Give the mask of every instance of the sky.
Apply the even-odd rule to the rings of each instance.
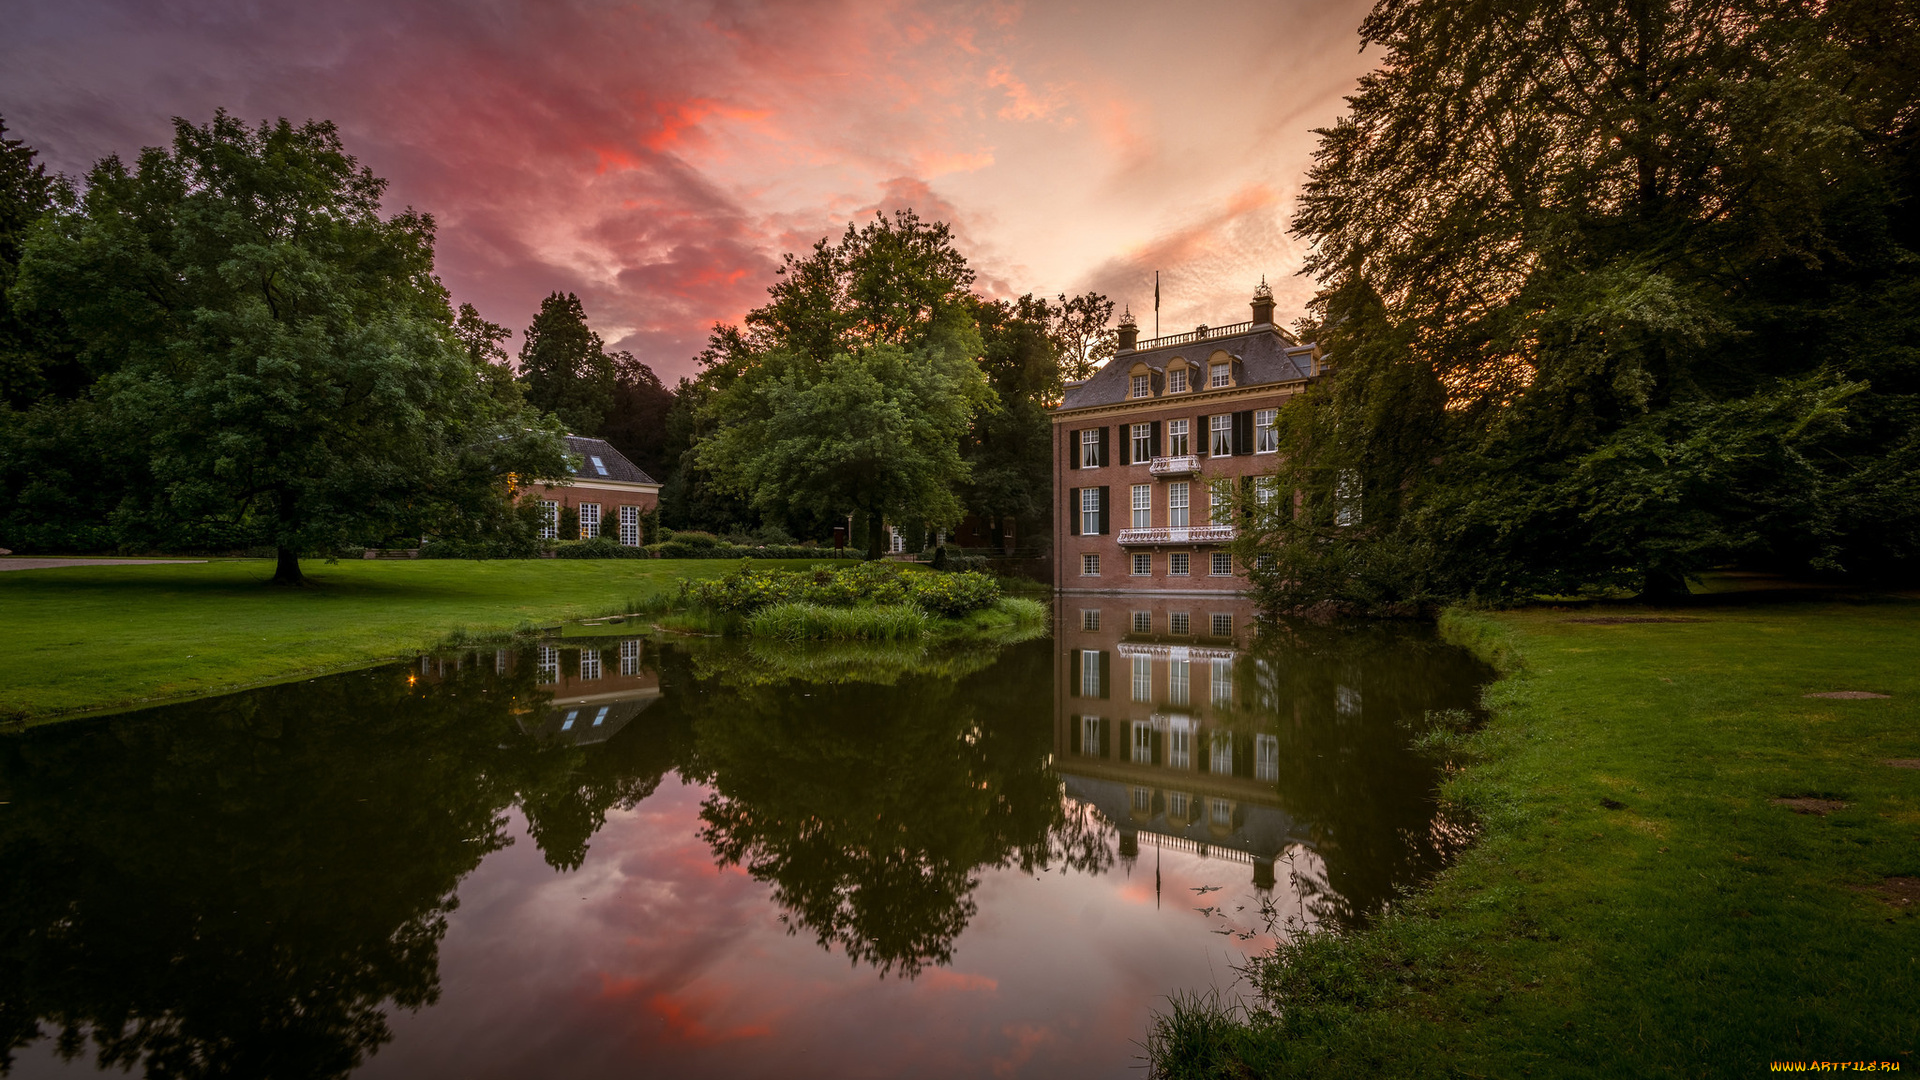
[[[388,207],[428,210],[439,223],[438,271],[455,298],[518,332],[550,291],[576,292],[609,347],[630,350],[668,381],[688,374],[710,328],[762,304],[781,259],[876,213],[906,207],[951,225],[987,296],[1105,292],[1153,332],[1153,271],[1161,271],[1161,332],[1242,321],[1261,276],[1273,286],[1283,322],[1298,317],[1314,286],[1298,274],[1305,246],[1285,231],[1320,128],[1332,122],[1376,54],[1360,52],[1356,29],[1370,4],[1348,0],[1193,3],[951,3],[886,0],[615,2],[608,0],[329,0],[328,4],[232,0],[0,0],[0,117],[54,169],[77,177],[99,158],[169,141],[172,116],[204,123],[219,107],[245,119],[328,119],[338,124],[349,151],[389,182]]]

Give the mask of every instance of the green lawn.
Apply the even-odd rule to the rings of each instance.
[[[1920,1061],[1920,848],[1920,770],[1885,763],[1920,758],[1920,604],[1908,599],[1747,603],[1732,598],[1672,611],[1618,608],[1449,616],[1446,630],[1515,669],[1490,691],[1491,721],[1452,752],[1465,769],[1444,790],[1478,817],[1485,832],[1450,871],[1373,930],[1347,938],[1313,937],[1264,965],[1263,987],[1280,1010],[1240,1027],[1193,1003],[1160,1020],[1158,1065],[1163,1076],[1757,1076],[1773,1061]],[[1872,690],[1888,699],[1818,700],[1806,693]],[[1775,799],[1826,799],[1827,814],[1801,813]],[[1605,617],[1699,620],[1600,623]]]
[[[214,693],[401,657],[436,645],[457,629],[479,634],[628,609],[631,601],[674,588],[683,577],[721,575],[738,564],[728,560],[553,560],[306,562],[311,588],[291,590],[265,585],[274,565],[264,561],[54,568],[0,573],[0,719],[29,720]],[[805,560],[766,565],[805,567]]]

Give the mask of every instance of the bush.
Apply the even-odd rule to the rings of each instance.
[[[603,535],[574,543],[562,543],[555,546],[554,553],[556,558],[590,559],[601,558],[649,558],[649,553],[645,548],[621,545],[614,538]]]
[[[1001,596],[999,583],[989,576],[972,572],[918,574],[905,578],[913,603],[930,614],[952,618],[991,606]]]
[[[999,584],[990,577],[972,573],[936,575],[902,573],[895,565],[879,562],[864,562],[838,568],[818,563],[807,571],[755,570],[744,560],[739,568],[719,579],[683,582],[681,596],[690,605],[747,616],[772,605],[798,603],[830,608],[879,607],[910,605],[927,614],[951,618],[990,606],[1000,597]]]
[[[900,604],[867,606],[850,608],[829,607],[803,602],[786,602],[765,607],[749,618],[748,629],[755,637],[790,641],[813,640],[848,640],[893,641],[910,640],[921,636],[927,628],[928,615],[916,607]]]
[[[767,545],[750,547],[726,544],[715,540],[710,544],[704,541],[684,542],[680,538],[686,534],[676,534],[673,539],[649,546],[648,550],[663,558],[702,559],[743,558],[780,559],[815,558],[860,558],[858,551],[843,554],[808,546],[796,545]]]
[[[418,549],[418,559],[488,559],[531,558],[538,554],[538,544],[534,541],[513,542],[498,540],[466,541],[446,539],[430,539]],[[364,554],[364,547],[359,553]]]

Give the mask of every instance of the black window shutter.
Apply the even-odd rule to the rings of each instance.
[[[1083,755],[1087,753],[1083,742],[1081,730],[1081,718],[1079,714],[1070,715],[1069,733],[1070,737],[1070,748],[1073,753]]]
[[[1102,651],[1097,654],[1099,667],[1098,675],[1099,697],[1104,700],[1110,698],[1110,684],[1111,666],[1109,653]]]
[[[1109,427],[1104,426],[1099,429],[1097,464],[1101,467],[1109,466],[1110,460],[1108,454]]]
[[[1244,521],[1252,522],[1256,482],[1254,476],[1242,476],[1240,485],[1242,499],[1241,516]]]
[[[1200,415],[1198,419],[1194,437],[1192,440],[1194,453],[1200,456],[1210,456],[1211,450],[1211,440],[1208,415]]]
[[[1082,652],[1078,649],[1072,649],[1070,653],[1070,696],[1079,697],[1083,686],[1081,671]]]
[[[1067,455],[1070,469],[1079,469],[1081,465],[1080,431],[1074,430],[1069,430],[1068,437]]]
[[[1119,456],[1119,465],[1125,466],[1130,464],[1131,444],[1131,425],[1120,425],[1118,442]]]
[[[1109,487],[1103,486],[1098,489],[1099,493],[1098,502],[1098,530],[1100,535],[1107,535],[1110,531],[1109,502]]]
[[[1253,426],[1253,412],[1249,410],[1234,413],[1234,454],[1239,455],[1251,455],[1254,451]]]
[[[1150,432],[1150,452],[1153,457],[1159,457],[1163,455],[1162,444],[1162,421],[1152,421]]]
[[[1080,489],[1073,488],[1068,490],[1068,499],[1067,514],[1069,521],[1070,535],[1080,535],[1080,521],[1078,504]]]

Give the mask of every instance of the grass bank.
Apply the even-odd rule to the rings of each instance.
[[[1157,1020],[1151,1046],[1157,1076],[1473,1077],[1756,1076],[1777,1061],[1920,1062],[1920,663],[1920,602],[1892,599],[1876,602],[1706,603],[1679,610],[1530,611],[1495,615],[1450,614],[1443,629],[1508,672],[1488,693],[1492,716],[1483,730],[1444,749],[1461,768],[1443,792],[1476,814],[1485,831],[1454,867],[1371,930],[1345,938],[1306,937],[1252,969],[1266,1007],[1234,1014],[1189,998]],[[1891,696],[1856,700],[1807,697],[1850,690]]]
[[[0,719],[31,722],[81,712],[150,704],[338,670],[429,649],[456,633],[487,634],[612,612],[677,589],[680,580],[725,574],[734,564],[715,560],[555,560],[308,562],[311,588],[286,590],[265,585],[274,567],[265,561],[76,567],[0,572]],[[810,562],[800,560],[768,565],[803,569]]]

